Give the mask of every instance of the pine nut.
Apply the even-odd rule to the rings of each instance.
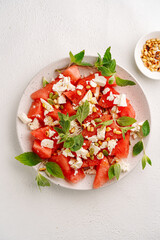
[[[77,93],[80,97],[82,95],[81,91],[77,90]]]

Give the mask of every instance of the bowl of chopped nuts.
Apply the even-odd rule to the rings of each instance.
[[[160,31],[154,31],[156,32],[152,32],[142,37],[141,37],[136,46],[134,54],[136,65],[137,63],[137,66],[142,73],[149,78],[157,80],[160,80]]]

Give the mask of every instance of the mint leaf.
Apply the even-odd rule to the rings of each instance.
[[[59,134],[65,134],[65,133],[62,128],[56,127],[54,127],[55,131]]]
[[[121,126],[127,126],[131,125],[137,121],[133,118],[127,116],[124,116],[120,117],[118,120],[117,118],[117,123]]]
[[[60,120],[59,122],[62,127],[63,131],[66,133],[68,133],[70,128],[70,121],[69,120],[63,121],[65,120]]]
[[[103,59],[103,62],[107,62],[111,60],[111,55],[110,51],[111,47],[108,47],[106,51],[105,52]]]
[[[108,83],[111,84],[113,84],[115,80],[115,76],[113,74],[109,79]]]
[[[99,118],[97,118],[93,120],[98,123],[98,122],[102,122],[103,121]]]
[[[115,71],[116,66],[116,62],[114,58],[113,60],[111,60],[109,67],[111,72],[114,73]]]
[[[70,50],[69,54],[71,62],[72,63],[76,62],[75,61],[75,58],[72,52]]]
[[[94,67],[99,67],[103,65],[103,61],[100,54],[98,52],[98,56],[97,60],[94,65],[96,66]]]
[[[119,164],[117,163],[113,165],[111,165],[110,169],[109,167],[108,175],[110,180],[115,177],[116,177],[118,181],[121,172],[121,168]]]
[[[108,156],[109,155],[108,151],[104,149],[103,152],[104,156]]]
[[[130,80],[125,80],[120,78],[116,76],[116,84],[119,86],[127,86],[136,85],[136,83]]]
[[[112,73],[109,68],[104,67],[106,66],[100,66],[102,67],[98,67],[98,71],[100,71],[101,72],[103,76],[111,76],[112,74]]]
[[[37,184],[39,187],[50,186],[50,182],[43,176],[39,173],[38,174],[36,177]]]
[[[26,152],[22,154],[19,154],[21,155],[15,157],[15,159],[16,159],[23,164],[29,166],[34,166],[41,162],[42,160],[36,153],[30,152]]]
[[[135,156],[139,154],[139,152],[140,154],[143,149],[143,145],[142,141],[140,141],[136,143],[133,148],[133,155]]]
[[[84,57],[85,51],[86,50],[82,50],[82,51],[78,53],[75,55],[74,54],[75,62],[76,63],[81,63]]]
[[[143,136],[147,136],[150,132],[150,128],[148,120],[147,120],[143,123],[142,128]]]
[[[74,115],[68,118],[70,119],[68,120],[72,121],[76,119],[77,117],[78,116]]]
[[[145,154],[144,153],[142,160],[142,168],[143,170],[146,166],[146,163],[149,163],[147,164],[152,165],[152,163],[149,157]]]
[[[82,51],[74,55],[73,54],[71,51],[69,52],[71,63],[75,63],[76,65],[83,66],[92,66],[92,64],[86,62],[82,62],[83,58],[84,58],[85,50]]]
[[[85,120],[89,113],[89,103],[86,99],[85,103],[78,107],[76,115],[77,117],[77,119],[81,125],[84,120]]]
[[[69,137],[69,139],[68,137],[64,143],[63,147],[66,148],[71,148],[74,144],[74,138]]]
[[[58,113],[59,118],[61,121],[65,121],[69,120],[69,114],[67,113],[66,115],[59,112]]]
[[[53,162],[48,162],[46,165],[47,172],[51,175],[58,178],[63,178],[64,180],[64,176],[62,171],[60,167],[57,163]]]
[[[108,126],[112,124],[113,122],[113,120],[110,120],[102,122],[95,126],[97,127],[101,125],[106,126]]]
[[[111,181],[112,177],[113,179],[115,175],[114,170],[114,165],[111,165],[108,172],[108,176]]]
[[[46,77],[42,77],[42,84],[44,88],[48,83],[49,85],[49,82],[44,78]]]
[[[114,165],[114,170],[115,176],[117,179],[118,180],[121,172],[121,168],[119,164],[117,163],[115,164]]]
[[[82,147],[84,140],[83,136],[81,134],[77,136],[75,136],[73,137],[74,141],[74,145],[70,148],[72,152],[73,150],[74,152],[77,151]]]

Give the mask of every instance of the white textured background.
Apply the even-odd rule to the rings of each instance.
[[[0,174],[0,240],[52,240],[70,240],[74,239],[83,240],[93,239],[100,240],[139,240],[155,240],[160,239],[160,145],[159,139],[160,131],[159,127],[160,111],[159,105],[160,101],[160,82],[147,79],[140,73],[136,67],[133,56],[135,44],[142,35],[155,30],[160,30],[160,0],[154,0],[96,0],[45,0],[0,0],[0,117],[0,148],[1,152],[0,165],[1,169]],[[34,179],[36,174],[32,168],[22,166],[13,158],[21,152],[16,135],[15,124],[16,112],[20,98],[24,89],[32,77],[43,67],[53,61],[67,56],[69,51],[77,52],[86,48],[86,54],[94,55],[98,52],[102,53],[108,45],[112,45],[112,52],[118,63],[128,69],[141,83],[147,95],[150,104],[152,117],[152,130],[149,143],[146,151],[154,163],[152,167],[148,167],[142,172],[140,163],[129,176],[117,183],[105,189],[100,189],[96,191],[81,192],[67,190],[53,185],[49,188],[44,189],[40,192],[35,184]]]

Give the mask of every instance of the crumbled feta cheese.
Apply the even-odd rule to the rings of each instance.
[[[61,95],[58,97],[58,104],[65,104],[66,103],[66,99],[65,96]]]
[[[100,151],[100,147],[97,146],[93,143],[92,142],[89,149],[93,149],[94,151],[94,155],[98,155],[96,154]]]
[[[125,94],[121,94],[119,95],[113,95],[115,96],[114,103],[115,104],[118,106],[125,107],[127,106],[126,97],[126,95]]]
[[[118,139],[117,141],[117,139],[113,139],[108,141],[108,145],[109,155],[111,155],[112,151],[115,147],[117,144]]]
[[[39,128],[40,128],[40,124],[37,118],[33,118],[35,119],[30,123],[28,123],[28,125],[30,129],[31,130],[35,130]]]
[[[25,124],[31,123],[32,121],[32,119],[28,118],[26,114],[25,113],[22,113],[18,114],[19,119]]]
[[[78,170],[75,170],[74,173],[75,177],[78,173]]]
[[[121,111],[119,111],[117,106],[113,106],[110,111],[112,113],[119,113]]]
[[[81,89],[83,89],[83,85],[77,85],[77,89],[83,90]]]
[[[48,132],[48,136],[49,138],[53,137],[53,136],[55,133],[55,131],[51,130],[50,128]]]
[[[92,94],[91,90],[89,90],[84,97],[79,103],[79,105],[82,105],[86,100],[90,102],[92,99]]]
[[[70,157],[74,157],[74,156],[71,151],[71,150],[67,148],[64,150],[62,150],[62,155],[65,155],[63,156],[68,157],[69,156]]]
[[[76,159],[71,159],[69,162],[69,166],[70,164],[71,168],[76,169],[82,168],[81,167],[83,163],[82,159],[79,157],[78,156],[76,161]]]
[[[140,132],[141,126],[142,126],[144,122],[141,122],[139,123],[136,122],[132,124],[133,129],[131,129],[131,136],[132,134],[133,133]]]
[[[104,77],[103,76],[99,76],[99,74],[95,74],[95,78],[91,80],[93,80],[97,85],[104,87],[106,84],[107,79]]]
[[[41,146],[44,147],[46,147],[52,149],[54,144],[54,141],[49,139],[43,139],[41,142]]]
[[[104,140],[105,138],[105,136],[106,126],[102,126],[102,127],[97,129],[97,138],[100,140]]]
[[[129,171],[129,163],[125,161],[122,160],[122,161],[117,162],[120,164],[121,170],[122,172],[126,172]]]
[[[48,110],[44,110],[44,114],[45,116],[50,112]]]
[[[93,88],[97,87],[97,84],[93,81],[91,79],[90,83],[91,87],[95,87]]]
[[[93,142],[97,142],[98,140],[97,136],[95,135],[91,136],[93,137],[88,137],[88,140]]]
[[[86,156],[88,152],[89,151],[83,148],[82,146],[77,152],[76,150],[77,157],[82,157],[83,159],[87,159],[87,156]]]
[[[54,111],[53,107],[51,106],[53,105],[51,105],[46,101],[44,99],[40,98],[42,105],[48,112],[50,112]]]
[[[84,124],[86,128],[87,127],[90,125],[90,122],[88,122]]]
[[[96,90],[94,94],[95,97],[98,98],[100,93],[100,87],[98,86],[97,85]]]
[[[104,155],[103,152],[101,156],[97,155],[97,159],[99,159],[100,160],[104,158]]]
[[[110,94],[107,98],[107,100],[112,101],[114,100],[114,95],[111,91]]]
[[[70,91],[70,90],[73,91],[75,90],[75,87],[72,83],[71,85],[70,78],[71,77],[66,77],[61,74],[58,76],[61,78],[60,81],[53,85],[52,89],[54,89],[52,90],[58,92],[59,95],[61,95],[65,90]]]
[[[108,146],[108,142],[106,141],[104,141],[100,147],[102,149],[109,147]]]
[[[44,123],[45,125],[54,126],[54,124],[53,120],[51,116],[46,116],[44,119]]]
[[[101,93],[106,94],[110,91],[110,88],[106,87],[108,88],[105,88],[103,92]]]
[[[84,173],[90,175],[96,175],[96,170],[94,169],[88,168],[90,169],[85,170]]]

